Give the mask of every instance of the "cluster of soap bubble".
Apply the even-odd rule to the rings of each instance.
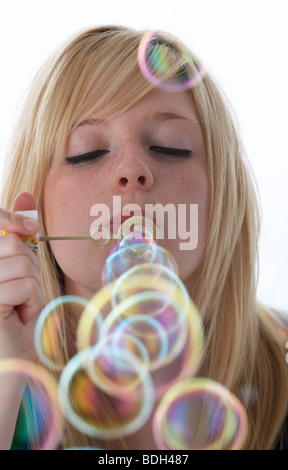
[[[204,335],[201,318],[184,285],[178,276],[176,263],[172,256],[155,242],[150,234],[143,235],[142,231],[123,237],[117,250],[107,258],[103,272],[103,287],[90,301],[74,296],[64,296],[50,302],[43,310],[37,322],[35,332],[35,345],[38,356],[45,366],[60,373],[60,379],[58,385],[49,373],[40,367],[23,361],[10,361],[1,366],[1,373],[22,373],[28,379],[32,379],[37,391],[37,417],[42,422],[41,436],[26,429],[26,434],[32,441],[32,447],[40,449],[56,448],[61,438],[62,425],[65,418],[81,433],[104,441],[127,436],[139,430],[150,419],[155,441],[160,449],[234,449],[241,448],[247,432],[247,419],[245,411],[238,399],[223,386],[212,380],[194,377],[202,359]],[[71,340],[65,331],[63,311],[78,311],[78,322],[71,322],[75,329],[74,356],[65,358],[64,351],[68,349]],[[34,401],[32,392],[28,400]],[[32,402],[31,409],[36,409]]]

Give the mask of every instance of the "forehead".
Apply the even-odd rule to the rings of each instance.
[[[103,118],[103,113],[96,112],[87,117],[81,117],[73,124],[73,130],[80,128],[102,126],[109,126],[110,122],[116,117],[131,117],[135,119],[139,118],[141,122],[167,122],[171,121],[186,122],[200,127],[200,124],[196,107],[193,98],[192,93],[187,91],[183,92],[173,93],[155,89],[147,93],[147,94],[123,112],[119,111],[112,115]]]

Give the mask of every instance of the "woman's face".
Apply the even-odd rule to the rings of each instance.
[[[81,236],[90,235],[91,225],[101,217],[104,225],[112,231],[114,239],[103,249],[88,240],[51,241],[51,247],[58,263],[64,274],[67,293],[90,298],[101,288],[101,273],[112,246],[117,245],[116,235],[119,225],[119,218],[134,208],[130,204],[136,204],[134,215],[150,216],[152,207],[154,218],[160,232],[159,245],[167,249],[176,259],[180,278],[188,285],[201,261],[205,246],[209,208],[209,186],[204,139],[191,94],[187,92],[171,93],[155,89],[123,113],[99,121],[96,114],[88,120],[82,121],[71,133],[67,142],[65,155],[53,159],[45,184],[43,206],[46,229],[48,236]],[[105,211],[96,213],[105,206]],[[117,198],[117,210],[115,204]]]

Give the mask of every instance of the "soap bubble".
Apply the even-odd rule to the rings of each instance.
[[[182,312],[178,303],[163,293],[152,291],[144,291],[127,298],[116,306],[107,317],[104,322],[102,333],[111,333],[119,335],[121,331],[125,331],[136,336],[147,348],[150,359],[150,367],[154,369],[161,365],[170,361],[179,351],[178,345],[184,344],[187,333],[187,329],[185,321],[181,316]],[[173,339],[173,332],[177,329],[177,344]],[[167,316],[174,319],[174,323],[167,322]],[[168,314],[164,315],[162,304]],[[159,313],[160,309],[161,315]]]
[[[154,415],[153,422],[153,430],[155,439],[159,449],[188,450],[230,450],[241,449],[247,434],[248,424],[246,412],[239,400],[229,390],[219,383],[209,379],[195,378],[176,383],[163,397]]]
[[[102,274],[102,282],[103,286],[109,284],[120,276],[132,267],[143,263],[156,264],[162,264],[178,272],[176,262],[172,255],[166,250],[157,245],[156,241],[159,234],[157,227],[152,220],[146,217],[135,216],[126,220],[119,228],[117,237],[119,238],[119,249],[113,251],[107,259]],[[131,227],[134,227],[133,232],[129,232]]]
[[[147,31],[142,38],[138,50],[138,65],[144,77],[155,86],[169,92],[180,92],[196,86],[202,79],[205,73],[204,67],[200,62],[183,43],[174,37],[162,34],[154,31]],[[175,51],[171,52],[171,48],[169,42],[169,38],[174,45],[176,40],[177,51],[181,59],[175,60]]]
[[[90,377],[97,386],[106,392],[111,396],[122,396],[128,393],[130,394],[130,399],[138,401],[138,387],[145,378],[148,371],[148,358],[146,349],[141,342],[129,335],[121,335],[120,339],[113,335],[108,335],[96,346],[92,352],[87,365]]]
[[[102,321],[101,315],[88,300],[78,296],[66,295],[55,299],[45,306],[37,320],[35,331],[34,339],[36,351],[39,358],[46,366],[53,370],[62,370],[65,365],[68,361],[77,351],[76,338],[78,323],[84,309],[88,310],[94,318],[93,329],[94,341],[97,341]],[[63,308],[65,305],[65,312]]]
[[[100,343],[95,347],[87,348],[73,357],[65,367],[60,378],[59,389],[59,401],[64,414],[71,424],[83,433],[93,437],[108,439],[118,438],[133,433],[143,426],[151,414],[154,404],[153,384],[143,362],[128,351],[118,348],[115,352],[105,341]],[[94,382],[95,376],[91,373],[91,360],[97,361],[98,373],[102,366],[101,377],[106,377],[104,383]]]
[[[122,344],[126,337],[130,338],[130,343],[132,338],[138,342],[144,348],[145,354],[145,361],[149,370],[154,370],[160,367],[165,360],[168,352],[168,339],[165,329],[157,319],[143,314],[136,314],[122,320],[117,327],[117,321],[113,324],[109,331],[113,331],[113,341],[118,346],[118,343]],[[125,348],[127,351],[129,344]]]
[[[133,239],[131,243],[127,243],[120,249],[112,253],[106,260],[102,275],[102,282],[103,286],[111,283],[125,273],[131,268],[140,265],[138,264],[163,265],[177,272],[178,270],[176,262],[172,255],[166,250],[158,245],[153,241],[140,239],[138,240]]]
[[[5,383],[9,383],[9,388],[13,387],[13,381],[17,389],[23,388],[23,395],[13,443],[13,449],[18,450],[24,449],[37,450],[54,450],[60,442],[63,426],[63,417],[58,402],[58,395],[57,384],[53,376],[40,366],[28,361],[21,359],[8,359],[0,361],[1,391],[5,388]]]

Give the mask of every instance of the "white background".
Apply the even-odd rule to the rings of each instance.
[[[288,0],[143,0],[50,0],[46,2],[39,0],[11,0],[0,3],[0,50],[1,54],[0,119],[0,177],[11,132],[23,95],[33,76],[48,56],[71,35],[87,27],[109,24],[122,24],[138,29],[163,29],[175,34],[193,51],[200,56],[207,68],[220,83],[236,112],[245,146],[257,179],[261,200],[263,219],[260,246],[260,277],[258,293],[260,299],[276,307],[288,309],[288,121],[287,117],[288,103]]]

